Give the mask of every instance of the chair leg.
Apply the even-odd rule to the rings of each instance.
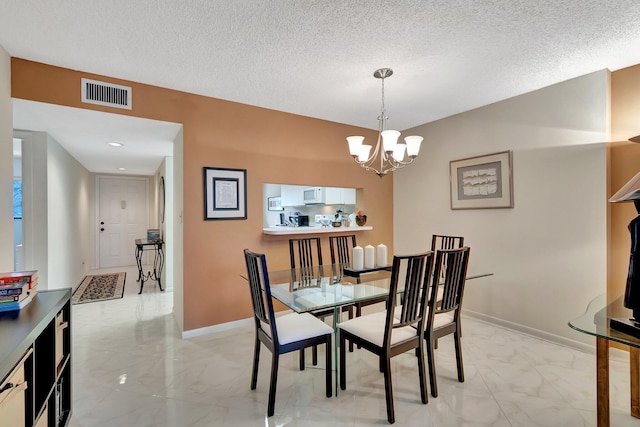
[[[313,366],[317,366],[318,360],[317,350],[317,346],[315,344],[312,348],[312,362]]]
[[[454,333],[454,340],[456,357],[456,361],[458,374],[458,378],[459,382],[464,382],[464,376],[461,345],[460,335],[460,331]]]
[[[435,367],[434,346],[434,342],[429,336],[426,340],[427,348],[426,348],[428,364],[430,382],[431,394],[433,397],[437,397],[438,393],[437,392],[437,387]]]
[[[416,349],[418,362],[419,377],[421,397],[423,405],[428,403],[428,395],[427,388],[426,375],[424,355],[424,341],[421,341]]]
[[[326,361],[326,396],[331,398],[332,394],[332,366],[331,343],[332,338],[331,334],[327,335],[325,346],[326,346],[326,353],[325,357]]]
[[[260,348],[261,344],[259,339],[256,336],[254,351],[254,355],[252,375],[251,384],[251,390],[255,390],[256,388],[257,382],[257,378],[259,362]]]
[[[390,358],[386,355],[386,361],[380,363],[384,366],[384,373],[385,389],[387,412],[388,422],[392,424],[395,422],[394,406],[393,401],[392,383],[391,378]]]
[[[299,349],[299,368],[300,370],[304,370],[305,368],[305,349],[301,349],[300,351]]]
[[[346,340],[341,329],[339,336],[340,343],[339,352],[340,374],[339,372],[340,378],[340,386],[341,390],[346,390],[346,352],[345,350]]]
[[[348,311],[348,317],[349,319],[353,319],[354,312],[353,307],[354,306],[349,306]],[[353,352],[354,350],[354,346],[352,341],[349,341],[349,352]]]
[[[274,352],[272,360],[271,377],[269,392],[268,405],[268,415],[269,417],[274,415],[275,399],[276,394],[277,376],[278,366],[279,360],[279,356],[278,351]]]

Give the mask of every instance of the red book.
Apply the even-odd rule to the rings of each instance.
[[[19,272],[14,272],[0,273],[0,285],[6,285],[20,283],[29,283],[32,281],[37,280],[37,271],[23,271]]]

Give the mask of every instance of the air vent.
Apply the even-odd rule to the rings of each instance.
[[[82,93],[82,102],[130,110],[132,107],[132,91],[131,87],[124,86],[103,82],[83,78],[81,79]]]

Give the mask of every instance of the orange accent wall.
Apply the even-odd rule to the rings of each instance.
[[[611,118],[613,142],[609,146],[608,184],[610,197],[640,170],[640,144],[628,142],[627,138],[640,134],[640,65],[635,65],[612,73],[611,88]],[[630,238],[628,230],[628,224],[637,214],[632,203],[609,203],[609,212],[608,275],[607,292],[609,300],[616,298],[624,293],[629,263],[630,245]]]
[[[364,200],[358,200],[358,207],[368,213],[367,225],[373,226],[373,231],[357,232],[358,245],[385,243],[393,254],[393,175],[381,179],[355,165],[349,156],[345,137],[354,134],[364,135],[371,142],[378,134],[374,131],[345,125],[123,80],[12,58],[12,97],[35,101],[183,124],[184,184],[183,188],[184,302],[184,328],[189,330],[251,317],[250,297],[246,283],[240,276],[245,270],[242,250],[246,248],[265,253],[270,268],[286,268],[288,264],[288,238],[262,235],[262,184],[266,182],[363,188]],[[203,221],[203,166],[247,169],[247,220]],[[81,103],[81,77],[130,86],[133,90],[133,109],[129,111]],[[325,238],[324,251],[329,249]]]

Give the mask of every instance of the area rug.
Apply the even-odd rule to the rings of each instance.
[[[89,275],[85,276],[81,283],[75,291],[71,300],[72,304],[78,304],[116,299],[119,299],[123,297],[126,276],[125,272],[94,275]]]

